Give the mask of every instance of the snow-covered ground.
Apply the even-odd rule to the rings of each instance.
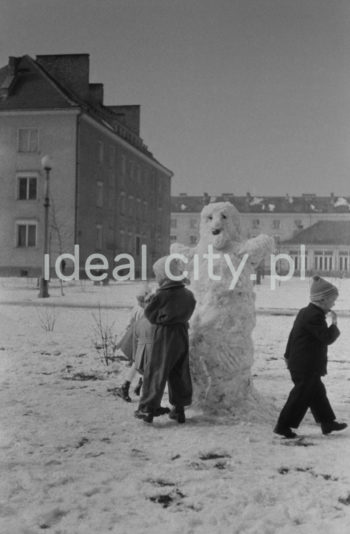
[[[56,534],[158,534],[348,534],[350,525],[350,430],[325,437],[309,415],[299,430],[301,440],[283,440],[271,433],[275,420],[253,423],[205,416],[193,408],[188,410],[186,425],[178,425],[164,416],[149,426],[133,417],[137,405],[137,396],[129,404],[114,396],[113,388],[122,382],[128,369],[124,362],[117,361],[106,367],[94,344],[99,341],[95,323],[100,314],[103,325],[110,325],[117,335],[125,326],[138,284],[116,283],[103,287],[87,282],[66,286],[62,297],[58,286],[50,287],[50,299],[38,299],[34,280],[0,280],[0,377],[1,428],[0,447],[1,471],[0,534],[37,534],[45,530]],[[307,303],[309,282],[296,279],[282,283],[272,292],[266,277],[261,286],[256,286],[257,325],[254,331],[255,353],[254,378],[256,388],[276,405],[276,415],[285,400],[291,385],[283,360],[283,352],[295,311]],[[329,350],[329,374],[324,380],[339,420],[349,420],[350,396],[350,280],[331,280],[341,289],[337,306],[342,335]]]

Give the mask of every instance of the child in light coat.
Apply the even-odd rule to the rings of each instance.
[[[145,338],[144,309],[147,298],[151,293],[151,289],[148,285],[144,285],[139,291],[136,296],[137,304],[133,309],[130,315],[129,321],[124,334],[123,334],[116,348],[121,349],[130,362],[130,369],[124,382],[116,391],[117,396],[128,402],[131,402],[131,398],[129,394],[129,390],[132,382],[136,375],[140,373],[139,368],[141,368],[142,352],[141,346],[138,346],[138,340],[141,334],[139,324],[142,320],[143,328],[142,337]],[[134,391],[136,395],[140,395],[142,384],[142,377],[140,377]],[[148,334],[152,337],[151,333]]]

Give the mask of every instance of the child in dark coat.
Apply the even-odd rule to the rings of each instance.
[[[173,280],[173,276],[169,276],[165,269],[166,257],[157,261],[153,267],[159,287],[156,293],[145,308],[145,315],[152,324],[156,325],[150,357],[144,369],[144,378],[142,395],[135,416],[147,422],[152,422],[154,416],[166,413],[166,409],[162,409],[161,402],[166,384],[168,383],[169,402],[173,405],[169,417],[181,423],[185,423],[185,416],[184,407],[190,405],[192,401],[192,384],[189,365],[189,351],[188,322],[194,310],[196,302],[192,292],[186,288],[184,282]],[[181,266],[173,259],[170,265],[172,274],[177,278],[181,273]]]
[[[328,434],[332,432],[345,429],[347,424],[336,422],[336,418],[327,396],[326,389],[321,379],[327,372],[327,347],[334,342],[340,334],[337,324],[337,317],[335,312],[331,310],[338,296],[338,291],[336,287],[318,276],[314,276],[310,292],[310,302],[308,306],[300,310],[296,318],[288,339],[285,356],[294,386],[290,393],[286,403],[281,412],[274,432],[288,438],[294,438],[298,436],[291,428],[298,428],[308,409],[310,409],[316,421],[321,424],[322,434]],[[331,314],[331,325],[327,326],[326,317],[327,312]]]

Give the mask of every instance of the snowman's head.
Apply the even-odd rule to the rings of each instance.
[[[232,242],[236,242],[240,240],[240,219],[238,210],[229,202],[220,202],[216,203],[211,203],[205,206],[201,213],[200,236],[200,241],[205,243],[205,245],[212,245],[214,249],[222,250],[228,247]]]

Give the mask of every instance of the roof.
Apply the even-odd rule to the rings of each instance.
[[[315,245],[319,244],[326,245],[346,245],[350,246],[350,221],[320,221],[299,232],[291,238],[280,243],[283,244],[311,244]]]
[[[232,194],[224,194],[212,196],[205,193],[201,196],[191,196],[184,194],[177,196],[172,196],[171,201],[171,209],[172,213],[199,213],[206,204],[213,202],[218,202],[229,201],[237,208],[240,213],[254,213],[258,214],[271,213],[340,213],[350,213],[350,197],[336,196],[332,194],[327,197],[323,197],[310,194],[305,194],[301,196],[253,196],[249,194],[242,196],[236,196]]]
[[[86,81],[87,98],[72,89],[72,85],[63,82],[63,78],[55,76],[52,70],[46,67],[42,60],[46,56],[37,56],[37,60],[32,59],[28,54],[17,58],[9,58],[9,64],[0,69],[0,111],[48,109],[55,109],[80,108],[85,113],[128,143],[146,155],[152,160],[163,167],[166,172],[172,175],[173,173],[157,161],[137,133],[120,120],[118,115],[113,110],[113,106],[106,106],[92,98],[89,92],[90,86],[95,84],[89,84],[88,77]],[[67,58],[83,56],[86,60],[89,54],[66,54]]]

